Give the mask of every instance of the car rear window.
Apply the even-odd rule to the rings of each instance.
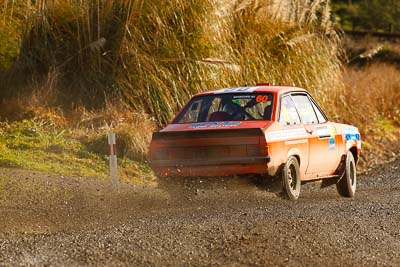
[[[243,93],[229,94],[220,94],[201,96],[192,99],[179,114],[173,123],[178,124],[202,122],[225,121],[246,121],[271,120],[273,107],[273,93],[263,93],[259,94],[255,93],[247,94]]]

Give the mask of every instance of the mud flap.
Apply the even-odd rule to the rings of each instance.
[[[345,173],[345,169],[346,155],[342,155],[341,160],[338,167],[335,172],[335,177],[324,179],[322,180],[321,185],[321,189],[335,184],[339,182],[343,177]]]
[[[332,178],[322,179],[321,186],[320,188],[323,189],[321,188],[325,188],[332,185],[336,184],[340,178],[334,177]]]

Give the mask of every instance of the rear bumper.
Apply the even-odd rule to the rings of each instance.
[[[181,161],[183,160],[154,161],[150,163],[153,170],[158,176],[167,176],[190,177],[202,177],[223,176],[247,174],[265,174],[268,170],[268,164],[270,161],[270,157],[262,156],[264,157],[238,158],[202,160],[189,160]]]
[[[234,164],[230,165],[221,165],[199,166],[194,166],[172,167],[163,167],[153,168],[153,169],[157,176],[162,177],[168,176],[183,177],[204,177],[227,176],[237,175],[254,174],[266,174],[268,171],[268,166],[265,164]]]
[[[150,167],[176,167],[197,166],[223,165],[240,164],[252,164],[263,163],[265,164],[270,162],[271,158],[268,156],[261,156],[257,157],[249,157],[227,158],[199,159],[177,160],[156,160],[150,161]]]

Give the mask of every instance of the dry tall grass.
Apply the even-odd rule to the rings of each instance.
[[[0,13],[5,24],[10,24],[12,20],[18,21],[21,38],[18,58],[7,72],[7,83],[2,82],[0,96],[34,95],[43,102],[42,106],[56,106],[62,104],[65,110],[96,109],[96,113],[88,112],[94,118],[98,114],[114,114],[117,118],[124,117],[110,111],[106,105],[114,99],[122,100],[127,108],[132,115],[129,123],[119,125],[132,154],[139,158],[144,154],[150,132],[154,129],[154,121],[160,126],[166,124],[187,99],[195,93],[207,90],[266,81],[279,85],[292,85],[308,88],[331,114],[335,111],[332,105],[332,94],[343,88],[340,57],[341,51],[339,39],[331,27],[329,0],[308,1],[300,0],[174,0],[168,1],[150,0],[92,0],[88,1],[58,0],[17,1],[7,0],[0,4]]]
[[[386,64],[375,64],[362,68],[348,68],[345,73],[344,80],[346,86],[342,98],[342,104],[346,108],[338,110],[344,118],[346,114],[349,118],[353,118],[364,125],[366,125],[372,121],[376,121],[380,119],[387,119],[396,123],[400,127],[400,71],[394,66]]]
[[[344,74],[345,87],[333,100],[331,106],[337,107],[332,112],[333,117],[337,120],[358,126],[361,132],[363,140],[364,154],[363,163],[366,168],[379,163],[386,159],[391,158],[398,157],[398,151],[400,148],[400,70],[393,65],[376,63],[363,68],[347,68]]]
[[[138,113],[133,112],[122,103],[116,105],[108,103],[104,109],[91,112],[82,107],[70,114],[68,129],[74,129],[74,135],[84,143],[89,151],[102,155],[108,155],[108,150],[107,141],[105,133],[112,131],[116,133],[117,137],[117,146],[118,156],[122,158],[126,157],[132,159],[140,161],[146,160],[147,153],[147,149],[151,136],[150,134],[156,130],[156,123],[150,119],[148,115],[142,112]]]
[[[338,40],[329,24],[329,1],[273,1],[239,0],[235,1],[195,0],[181,0],[163,1],[162,6],[158,0],[120,0],[86,1],[58,0],[49,1],[39,0],[34,2],[6,1],[8,8],[3,3],[4,15],[20,18],[26,26],[24,30],[21,49],[18,60],[11,72],[14,84],[12,91],[15,92],[15,81],[23,81],[21,92],[26,91],[33,77],[47,77],[50,72],[59,73],[56,95],[58,102],[83,104],[90,107],[102,107],[109,97],[123,98],[135,110],[143,110],[162,124],[166,124],[179,107],[194,93],[211,89],[267,81],[272,83],[303,86],[320,95],[322,101],[330,88],[340,86],[340,69]],[[9,6],[13,6],[12,14]]]

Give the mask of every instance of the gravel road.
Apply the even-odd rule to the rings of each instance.
[[[161,266],[376,266],[400,266],[400,161],[398,160],[359,176],[356,198],[348,199],[339,197],[334,186],[320,190],[318,185],[304,185],[298,202],[284,200],[246,180],[235,178],[218,179],[218,182],[198,181],[194,188],[187,191],[178,190],[173,194],[163,188],[122,183],[116,190],[108,180],[58,176],[8,169],[0,169],[0,265],[40,265],[96,266],[100,265]]]

